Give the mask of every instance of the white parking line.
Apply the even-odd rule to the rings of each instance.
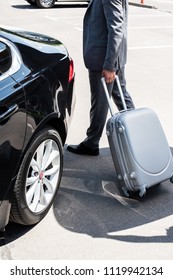
[[[169,17],[173,17],[173,14],[169,13],[165,13],[157,11],[154,15],[153,13],[151,14],[131,14],[133,13],[129,14],[130,19],[132,16],[132,18],[137,17],[143,18],[146,17],[153,17],[151,18],[158,17],[167,17],[165,18]]]
[[[58,18],[46,16],[46,18],[51,19],[49,20],[57,21]]]
[[[141,27],[129,27],[129,30],[133,30],[144,29],[170,29],[168,28],[172,29],[173,27],[173,26],[145,26]],[[80,31],[83,31],[83,28],[77,27],[74,28],[78,30]]]
[[[83,32],[83,28],[77,27],[75,27],[75,29],[80,31]]]
[[[129,27],[129,29],[167,29],[171,28],[169,29],[173,28],[173,26],[171,25],[169,26],[143,26],[139,27],[141,26],[133,27]]]
[[[154,46],[141,46],[129,47],[128,50],[138,50],[142,49],[140,50],[145,49],[160,49],[169,48],[173,48],[173,45],[162,45],[158,46],[160,45],[156,45]]]
[[[83,18],[81,16],[77,16],[69,17],[71,16],[63,17],[56,17],[44,16],[47,18],[55,21],[65,19],[78,19]]]

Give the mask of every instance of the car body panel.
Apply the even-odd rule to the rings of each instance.
[[[1,164],[0,173],[1,182],[0,193],[0,205],[8,190],[9,186],[18,162],[23,146],[25,138],[26,126],[26,108],[25,103],[24,92],[23,88],[15,81],[10,77],[7,76],[1,83],[0,94],[0,166]]]
[[[47,124],[55,128],[59,133],[63,143],[65,142],[68,128],[73,113],[75,102],[75,97],[73,93],[74,75],[69,82],[69,69],[71,59],[66,48],[62,43],[55,39],[42,34],[19,30],[12,30],[0,28],[0,161],[1,165],[0,174],[1,181],[0,188],[0,229],[4,227],[8,221],[10,200],[21,161],[35,133]],[[11,62],[10,57],[8,63],[4,60],[5,54],[3,47],[7,45],[7,51],[15,51],[11,54],[12,60],[12,64],[6,72],[3,65],[8,68]],[[5,211],[6,217],[3,216]]]

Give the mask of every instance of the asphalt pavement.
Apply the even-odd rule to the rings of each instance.
[[[6,229],[6,239],[0,249],[0,260],[47,260],[78,260],[109,260],[113,260],[113,265],[117,265],[117,260],[129,260],[135,260],[135,265],[137,260],[150,260],[148,264],[153,265],[153,260],[164,260],[168,261],[173,259],[173,185],[168,181],[155,187],[148,189],[146,197],[140,198],[137,194],[129,198],[124,196],[116,183],[116,176],[107,141],[106,133],[104,133],[101,142],[100,157],[88,157],[73,155],[64,149],[64,170],[60,190],[49,213],[40,223],[33,227],[26,227],[9,223]],[[173,147],[172,118],[172,67],[173,47],[173,26],[172,7],[173,1],[162,0],[154,1],[145,0],[144,4],[140,4],[140,0],[130,0],[129,29],[129,51],[127,69],[128,91],[133,94],[136,107],[146,106],[154,109],[162,122],[171,147]],[[59,39],[65,43],[74,61],[76,76],[75,90],[76,94],[76,107],[67,140],[67,144],[75,144],[82,140],[88,123],[88,113],[90,108],[88,74],[83,64],[82,57],[82,19],[87,5],[57,4],[54,9],[44,10],[33,7],[22,0],[6,0],[1,2],[1,24],[13,26],[47,34]],[[164,274],[163,279],[168,280]]]

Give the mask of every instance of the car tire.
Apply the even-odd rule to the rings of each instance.
[[[29,4],[34,5],[36,5],[36,0],[26,0]]]
[[[38,7],[43,8],[50,8],[54,7],[55,3],[55,0],[36,0],[36,3]]]
[[[53,203],[54,198],[59,188],[60,183],[62,175],[63,165],[63,148],[60,136],[59,136],[58,132],[50,127],[46,127],[38,132],[32,141],[25,155],[21,164],[14,189],[14,194],[13,194],[11,210],[10,219],[13,222],[26,225],[32,225],[37,223],[44,218]]]

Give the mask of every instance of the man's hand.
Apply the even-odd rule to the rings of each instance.
[[[105,79],[106,83],[110,83],[114,81],[116,77],[116,75],[115,71],[110,71],[103,69],[102,71],[102,75]]]

